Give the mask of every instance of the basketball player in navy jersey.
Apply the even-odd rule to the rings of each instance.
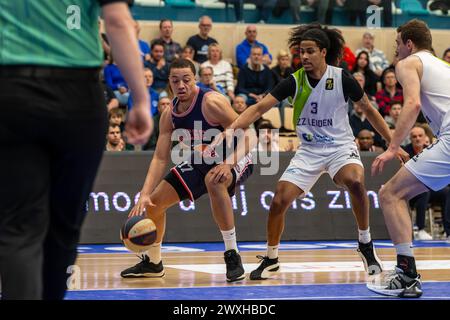
[[[161,257],[161,244],[165,230],[165,210],[185,199],[195,200],[207,192],[209,194],[213,216],[223,236],[225,247],[226,278],[229,282],[242,280],[245,276],[240,256],[238,252],[231,199],[236,185],[246,180],[252,172],[251,156],[249,153],[257,143],[256,135],[248,129],[244,130],[244,138],[238,142],[235,150],[226,158],[221,159],[222,163],[211,163],[203,159],[199,163],[195,161],[196,151],[195,146],[208,145],[215,136],[206,130],[215,130],[218,135],[238,117],[225,96],[211,90],[204,90],[196,86],[194,65],[187,59],[177,59],[170,66],[169,80],[172,91],[176,97],[173,102],[173,108],[166,109],[162,114],[160,120],[160,133],[155,151],[137,205],[131,210],[129,217],[144,213],[155,222],[157,229],[157,238],[155,243],[136,265],[121,272],[121,277],[162,277],[164,273]],[[163,178],[164,171],[170,159],[173,130],[177,136],[181,129],[184,139],[180,142],[192,148],[189,152],[190,159],[177,165]],[[209,133],[210,139],[205,138]],[[201,130],[197,129],[201,123]]]

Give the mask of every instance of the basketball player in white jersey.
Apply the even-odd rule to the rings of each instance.
[[[396,66],[396,75],[403,88],[404,100],[404,105],[396,126],[395,134],[389,146],[388,150],[376,158],[372,166],[372,175],[381,172],[385,164],[392,159],[398,150],[401,142],[408,135],[416,120],[421,110],[438,140],[405,164],[393,178],[388,181],[380,190],[380,203],[388,230],[397,252],[397,265],[393,273],[368,285],[369,289],[381,294],[403,297],[420,297],[422,293],[420,276],[417,272],[412,247],[412,226],[408,211],[407,201],[417,195],[431,189],[437,191],[450,184],[450,65],[442,60],[437,58],[431,53],[432,39],[428,26],[422,21],[414,19],[401,26],[397,30],[397,49],[396,54],[400,60]]]
[[[370,274],[379,274],[383,269],[375,251],[369,229],[369,204],[364,182],[364,170],[347,115],[349,98],[362,108],[371,124],[389,142],[391,138],[389,128],[379,113],[371,104],[356,80],[347,72],[335,66],[342,55],[344,39],[338,32],[315,24],[296,27],[292,32],[289,41],[289,45],[299,45],[303,67],[282,82],[261,101],[245,110],[232,124],[229,128],[234,129],[247,127],[278,103],[288,97],[293,97],[294,119],[298,136],[301,140],[301,146],[277,184],[275,195],[270,207],[267,230],[268,234],[267,255],[263,257],[260,266],[250,274],[250,279],[255,280],[266,279],[279,269],[278,250],[283,230],[286,211],[295,199],[308,193],[322,174],[327,172],[338,186],[345,188],[350,193],[352,206],[358,227],[359,235],[358,253],[362,258],[366,271]],[[232,130],[227,130],[226,134],[221,135],[229,140]]]

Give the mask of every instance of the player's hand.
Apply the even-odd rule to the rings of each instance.
[[[154,207],[155,205],[151,200],[150,196],[145,194],[143,194],[141,193],[137,204],[133,207],[128,216],[129,217],[138,216],[144,214],[146,210],[146,207]]]
[[[148,140],[153,130],[153,121],[151,117],[147,106],[141,107],[136,104],[130,111],[127,116],[125,127],[126,134],[128,143],[141,145],[145,144]]]
[[[397,159],[401,161],[402,163],[403,164],[407,162],[410,158],[409,154],[403,149],[400,147],[398,152],[397,153]]]
[[[208,147],[211,149],[216,149],[217,147],[218,146],[225,141],[226,141],[228,147],[231,147],[233,140],[234,134],[234,130],[232,129],[225,129],[224,131],[217,135],[216,136],[213,141]]]
[[[381,173],[386,163],[395,158],[396,158],[397,154],[397,153],[392,151],[389,149],[383,153],[376,157],[373,163],[372,162],[371,172],[372,176],[374,176]]]
[[[224,163],[222,163],[211,169],[211,173],[213,176],[213,182],[214,184],[221,183],[232,177],[231,168],[232,170],[232,165]]]

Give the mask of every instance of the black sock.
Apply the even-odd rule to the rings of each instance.
[[[416,278],[417,277],[417,273],[415,261],[415,258],[413,257],[401,255],[397,255],[397,267],[403,270],[404,273],[408,276],[412,278]]]

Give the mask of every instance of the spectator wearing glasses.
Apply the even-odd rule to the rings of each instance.
[[[199,20],[199,33],[190,37],[187,42],[187,45],[192,47],[195,52],[193,60],[201,64],[208,60],[208,47],[213,43],[217,43],[217,40],[208,36],[212,28],[212,19],[208,16],[202,16]]]

